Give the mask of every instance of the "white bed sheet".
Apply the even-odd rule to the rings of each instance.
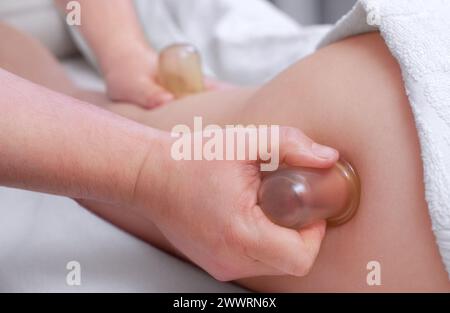
[[[217,282],[202,271],[159,250],[127,234],[82,208],[70,199],[37,193],[5,188],[0,188],[0,276],[0,292],[234,292],[243,290],[234,285]],[[78,261],[81,267],[81,286],[69,286],[65,280],[70,272],[66,267],[69,261]]]

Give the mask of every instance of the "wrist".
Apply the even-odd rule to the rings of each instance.
[[[107,151],[101,152],[102,158],[98,161],[95,159],[90,161],[92,167],[96,168],[93,179],[95,183],[91,192],[79,198],[114,204],[115,206],[134,209],[138,203],[136,194],[140,187],[141,181],[146,180],[153,187],[158,187],[158,183],[164,178],[164,174],[160,174],[165,166],[166,160],[170,155],[164,153],[168,135],[164,132],[127,120],[123,120],[122,123],[117,123],[115,129],[110,133],[113,133],[112,138],[104,141],[109,142]],[[147,184],[145,192],[151,191],[153,196],[154,188],[150,188]]]
[[[138,213],[144,213],[143,216],[149,217],[152,221],[154,216],[160,212],[167,200],[165,196],[167,194],[170,178],[170,173],[172,173],[173,163],[170,155],[171,143],[171,139],[168,133],[156,131],[156,133],[152,129],[147,138],[139,164],[135,169],[133,188],[129,190],[128,197],[125,203]]]

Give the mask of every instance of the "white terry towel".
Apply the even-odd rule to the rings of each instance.
[[[148,39],[153,47],[159,50],[173,43],[186,42],[195,45],[201,53],[207,74],[237,84],[249,85],[262,83],[272,78],[287,67],[299,59],[313,52],[319,41],[331,27],[326,25],[305,27],[301,26],[271,4],[263,0],[191,0],[187,1],[173,0],[134,0],[139,17]],[[78,46],[91,62],[95,63],[91,52],[75,27],[70,28]]]
[[[325,37],[320,46],[326,45],[349,36],[379,29],[388,47],[400,65],[406,89],[415,119],[421,146],[424,171],[425,191],[434,232],[440,252],[448,273],[450,274],[450,0],[360,0],[351,11],[339,21],[334,29]]]

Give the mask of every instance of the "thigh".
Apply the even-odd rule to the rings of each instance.
[[[5,24],[0,21],[0,67],[7,71],[43,86],[66,94],[71,94],[75,87],[69,79],[55,57],[42,45],[36,40]]]
[[[450,290],[450,285],[436,246],[425,201],[421,157],[415,124],[404,88],[399,67],[378,34],[372,34],[352,38],[333,45],[322,50],[288,70],[262,89],[249,101],[241,116],[242,123],[264,123],[297,126],[319,142],[336,147],[358,170],[362,183],[362,195],[360,209],[352,221],[340,227],[328,229],[320,253],[312,271],[304,278],[287,277],[246,279],[240,282],[247,287],[265,291],[413,291]],[[381,267],[381,286],[368,286],[366,280],[368,273],[367,266],[370,261],[378,261]]]

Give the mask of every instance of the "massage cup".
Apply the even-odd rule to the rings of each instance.
[[[201,58],[195,47],[188,44],[175,44],[164,49],[159,56],[159,71],[158,76],[161,84],[177,98],[179,98],[200,92],[204,90],[204,82],[202,69]]]
[[[322,219],[327,220],[328,225],[333,226],[341,225],[351,219],[359,206],[360,194],[360,182],[357,173],[349,163],[341,159],[332,167],[328,169],[319,169],[296,167],[284,168],[270,174],[263,179],[258,195],[259,204],[264,212],[272,221],[280,226],[297,229]]]

